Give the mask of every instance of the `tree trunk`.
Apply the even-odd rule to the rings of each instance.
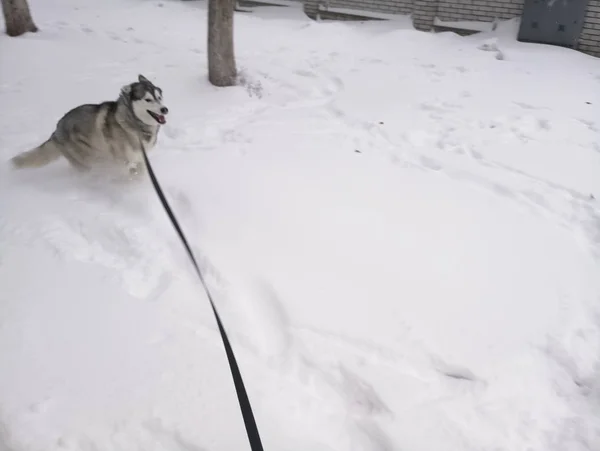
[[[235,0],[208,0],[208,64],[209,80],[213,85],[221,87],[232,86],[237,83],[237,74],[234,50],[233,27],[233,20]]]
[[[11,37],[19,36],[28,32],[37,32],[38,28],[33,21],[27,0],[2,0],[2,8],[6,26],[6,33]]]

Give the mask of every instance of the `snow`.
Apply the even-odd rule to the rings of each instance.
[[[311,22],[299,8],[261,7],[235,16],[236,55],[244,86],[219,90],[206,82],[206,3],[157,0],[30,0],[39,33],[16,38],[0,37],[0,156],[2,161],[47,139],[60,115],[78,104],[114,99],[121,86],[144,74],[163,88],[170,117],[149,157],[201,263],[237,354],[266,451],[473,451],[478,450],[579,451],[600,449],[600,166],[600,60],[568,49],[515,42],[515,21],[501,23],[495,31],[461,38],[453,33],[423,33],[392,23]],[[75,175],[63,160],[43,169],[19,172],[0,165],[0,449],[13,451],[90,450],[243,450],[248,446],[226,360],[208,301],[147,179],[126,184]]]

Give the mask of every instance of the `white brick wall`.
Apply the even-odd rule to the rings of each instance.
[[[434,16],[444,21],[477,21],[490,22],[496,19],[509,19],[522,16],[524,0],[303,0],[305,13],[314,18],[319,3],[334,8],[341,8],[367,12],[369,11],[393,14],[412,14],[414,24],[417,29],[424,30],[429,30],[433,29]],[[600,57],[600,0],[588,0],[584,24],[577,48],[586,53]]]
[[[600,0],[588,0],[588,4],[583,29],[578,44],[578,49],[582,51],[596,56],[600,56]]]
[[[438,0],[413,0],[413,10],[412,14],[414,27],[420,30],[427,31],[432,28],[438,7]]]
[[[328,0],[323,0],[323,3],[333,8],[345,8],[354,9],[362,11],[369,11],[393,14],[409,14],[412,12],[413,4],[413,0]]]
[[[523,8],[524,0],[438,0],[437,17],[442,20],[449,21],[456,21],[460,20],[471,21],[481,21],[490,22],[497,18],[500,19],[509,19],[521,15]]]

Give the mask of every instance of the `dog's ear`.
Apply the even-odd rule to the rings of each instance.
[[[140,74],[138,76],[138,81],[142,83],[151,83],[147,78]]]

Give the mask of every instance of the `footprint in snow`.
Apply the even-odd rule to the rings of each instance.
[[[144,424],[145,428],[153,437],[153,438],[163,446],[165,450],[174,451],[206,451],[206,449],[195,443],[190,439],[185,438],[181,432],[167,427],[163,424],[162,420],[158,418],[150,419]]]

